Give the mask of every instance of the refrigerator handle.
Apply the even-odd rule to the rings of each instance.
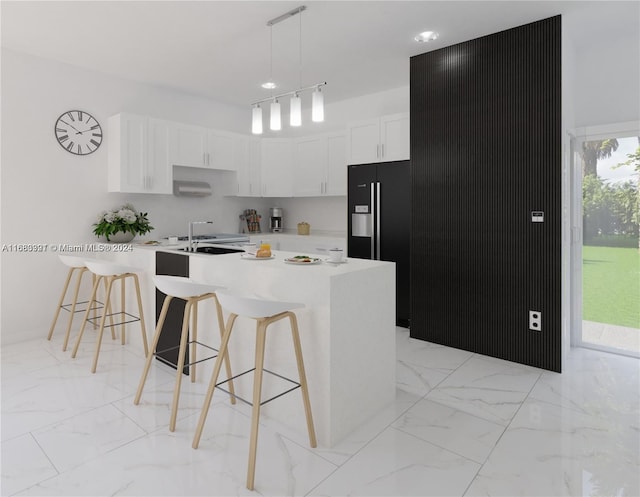
[[[369,217],[371,221],[371,239],[370,237],[371,243],[371,260],[375,260],[375,216],[374,212],[375,200],[376,200],[375,195],[375,190],[373,181],[370,185],[370,191],[371,195],[370,204],[371,213]]]
[[[375,233],[376,239],[376,259],[381,261],[381,255],[380,246],[381,242],[380,223],[381,201],[380,188],[381,190],[381,183],[377,181],[376,186],[376,229]]]

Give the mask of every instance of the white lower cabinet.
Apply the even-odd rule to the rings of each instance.
[[[145,193],[172,194],[172,169],[169,158],[170,148],[170,124],[169,122],[131,114],[119,114],[109,118],[108,123],[109,134],[108,159],[108,192]]]
[[[263,139],[261,143],[261,188],[263,197],[291,197],[293,194],[293,165],[292,140],[288,139]]]
[[[343,132],[338,134],[328,134],[302,138],[294,140],[294,178],[293,197],[316,196],[346,195],[347,175],[346,148],[346,136]]]

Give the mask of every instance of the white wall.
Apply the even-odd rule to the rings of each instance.
[[[214,220],[214,231],[238,232],[240,212],[247,207],[264,211],[271,202],[261,199],[238,199],[221,196],[218,178],[226,173],[205,171],[199,172],[200,178],[212,182],[214,195],[203,198],[180,198],[169,195],[120,194],[107,192],[107,147],[105,143],[92,155],[80,157],[68,153],[57,144],[54,135],[54,123],[59,115],[70,109],[80,109],[91,113],[101,124],[107,141],[107,117],[125,111],[236,131],[246,131],[248,115],[247,111],[200,98],[123,80],[3,49],[2,54],[2,125],[1,176],[2,202],[0,235],[2,244],[33,243],[76,243],[95,240],[91,225],[101,210],[112,208],[128,201],[149,214],[150,221],[156,229],[147,237],[152,239],[171,234],[185,234],[188,220]],[[46,335],[64,279],[65,270],[53,253],[19,253],[4,251],[2,255],[2,307],[1,320],[2,342],[7,343]],[[183,173],[184,178],[192,174],[191,170]]]
[[[576,47],[575,70],[575,127],[596,126],[612,123],[635,121],[640,120],[640,41],[637,32],[632,34],[624,33],[611,33],[605,37],[599,37],[587,46]]]

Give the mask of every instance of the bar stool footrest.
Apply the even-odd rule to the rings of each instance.
[[[90,301],[80,301],[76,302],[76,305],[75,313],[82,312],[86,312],[86,307],[78,309],[78,306],[82,306],[84,304],[88,304]],[[90,308],[90,312],[91,311],[99,310],[104,308],[104,304],[99,301],[94,301],[98,306]],[[71,311],[70,307],[72,307],[74,303],[67,303],[69,304],[64,304],[60,306],[61,308],[68,312],[72,312]]]
[[[269,370],[263,368],[263,372],[270,374],[286,381],[294,385],[293,387],[282,392],[264,401],[260,402],[261,406],[297,389],[301,387],[301,384],[291,379]],[[216,388],[253,407],[253,402],[247,400],[239,396],[228,391],[220,386],[221,385],[242,376],[255,371],[255,367],[254,367],[216,384]]]
[[[198,345],[213,351],[217,353],[215,355],[198,360],[196,361],[183,364],[185,368],[217,357],[218,349],[216,349],[203,343],[196,341],[187,341],[187,346],[194,343]],[[176,345],[153,353],[156,358],[162,362],[172,367],[177,369],[178,364],[167,360],[166,358],[159,356],[159,354],[174,350],[179,349],[180,345]]]
[[[106,314],[106,317],[119,316],[125,315],[132,319],[119,322],[118,323],[108,324],[105,321],[104,328],[126,324],[140,321],[139,317],[126,312],[122,312],[117,312]],[[87,321],[95,325],[99,324],[99,320],[103,317],[101,316],[95,316],[97,317],[87,318]],[[98,323],[93,322],[98,320]]]

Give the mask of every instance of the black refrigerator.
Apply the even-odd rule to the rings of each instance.
[[[396,322],[398,326],[409,327],[410,323],[410,241],[411,219],[411,177],[409,160],[348,166],[348,257],[396,262]]]

